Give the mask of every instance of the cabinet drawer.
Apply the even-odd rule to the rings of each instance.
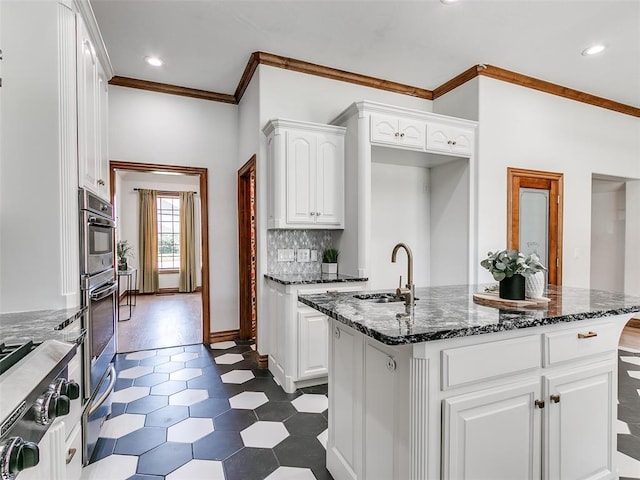
[[[501,341],[485,343],[473,346],[442,350],[442,386],[443,390],[458,386],[486,380],[492,378],[516,373],[540,367],[541,349],[539,334],[525,337]]]
[[[82,438],[80,425],[77,425],[66,443],[65,459],[66,467],[66,474],[65,479],[70,480],[80,480],[82,473]]]
[[[545,355],[545,366],[548,366],[575,359],[581,358],[613,351],[617,348],[619,331],[612,323],[601,323],[580,327],[574,328],[557,332],[548,333],[544,335]]]

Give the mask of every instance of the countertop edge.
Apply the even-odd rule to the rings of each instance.
[[[314,284],[337,283],[362,282],[368,282],[368,277],[353,277],[345,276],[333,278],[320,278],[308,280],[297,280],[293,281],[280,278],[277,274],[264,274],[264,277],[277,283],[284,285],[303,285]]]

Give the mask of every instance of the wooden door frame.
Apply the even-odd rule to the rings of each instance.
[[[210,343],[210,288],[209,267],[208,214],[208,168],[171,165],[141,163],[112,160],[109,162],[110,176],[110,195],[112,205],[115,199],[115,180],[116,170],[124,170],[150,173],[160,171],[171,172],[199,176],[199,188],[201,215],[202,284],[202,289],[201,293],[202,301],[202,343]]]
[[[550,188],[550,209],[557,211],[556,218],[549,217],[549,232],[556,230],[557,240],[550,236],[549,243],[549,262],[547,266],[550,280],[555,277],[555,285],[562,285],[563,217],[563,174],[561,173],[507,167],[507,244],[509,249],[519,249],[519,232],[516,227],[519,223],[519,190],[521,182],[528,180],[534,183],[545,181],[549,182]],[[555,207],[552,202],[555,195],[556,199]],[[553,225],[557,218],[557,225]]]
[[[249,175],[252,170],[255,175],[256,167],[256,155],[254,154],[238,171],[237,175],[238,199],[238,230],[239,278],[239,339],[246,340],[251,338],[255,335],[251,328],[251,322],[246,320],[250,318],[252,297],[250,285],[251,279],[247,272],[250,271],[251,263],[250,238],[247,233],[251,230],[250,217],[250,207],[248,203],[249,197]],[[257,262],[257,251],[256,253],[256,264]],[[255,334],[257,337],[257,327]]]

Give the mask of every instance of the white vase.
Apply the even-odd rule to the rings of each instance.
[[[321,272],[324,274],[337,274],[338,270],[338,264],[336,263],[324,263],[324,261],[321,265]]]
[[[544,279],[545,279],[544,272],[539,272],[526,277],[525,286],[525,292],[526,298],[540,298],[543,296],[545,284]]]

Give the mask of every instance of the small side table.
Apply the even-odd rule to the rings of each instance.
[[[132,307],[135,307],[137,302],[137,268],[130,267],[126,270],[118,270],[118,281],[119,293],[120,291],[120,286],[123,280],[126,280],[126,287],[124,299],[124,303],[121,303],[120,298],[118,302],[118,321],[126,321],[131,319]],[[128,307],[129,313],[128,318],[122,319],[120,315],[120,307],[123,306]]]

